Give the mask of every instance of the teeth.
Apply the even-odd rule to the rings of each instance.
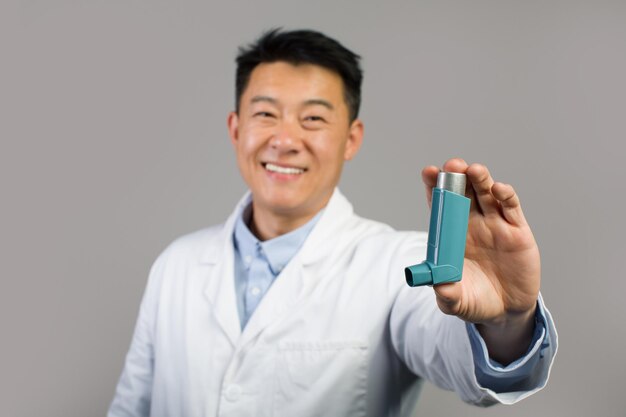
[[[283,174],[302,174],[304,171],[304,169],[295,168],[287,167],[281,167],[270,163],[266,163],[265,168],[269,171],[270,171]]]

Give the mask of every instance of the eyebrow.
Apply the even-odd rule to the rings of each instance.
[[[304,104],[307,106],[312,105],[320,105],[329,109],[330,110],[334,110],[334,106],[329,102],[327,100],[319,99],[308,99],[310,100],[306,100]]]
[[[272,104],[277,104],[278,101],[275,99],[271,97],[267,96],[254,96],[251,100],[250,102],[253,104],[259,102],[268,102]]]
[[[329,109],[330,110],[334,110],[334,106],[328,101],[323,99],[309,99],[304,102],[304,106],[320,105]],[[274,105],[278,105],[278,100],[272,97],[266,96],[254,96],[251,100],[252,104],[260,102],[266,102]]]

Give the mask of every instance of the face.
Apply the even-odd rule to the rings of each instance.
[[[235,150],[240,171],[246,183],[252,191],[254,210],[294,219],[311,217],[327,204],[340,177],[344,161],[351,159],[357,152],[362,142],[363,126],[359,120],[350,122],[348,108],[344,98],[343,83],[339,75],[320,66],[306,64],[294,65],[282,62],[260,64],[253,70],[248,84],[241,98],[239,112],[230,114],[228,120],[229,133]]]

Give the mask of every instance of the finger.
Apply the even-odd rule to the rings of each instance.
[[[527,224],[522,210],[519,198],[513,187],[509,184],[495,183],[492,188],[492,193],[495,199],[499,202],[504,218],[513,225],[520,226]]]
[[[487,167],[481,164],[472,164],[467,170],[467,176],[475,195],[477,204],[484,215],[500,215],[500,208],[497,200],[492,194],[492,188],[494,181]]]
[[[461,158],[451,158],[444,163],[443,167],[443,171],[447,172],[466,173],[468,168],[468,164]]]
[[[433,286],[436,296],[436,300],[439,307],[445,314],[453,315],[457,315],[459,311],[462,289],[461,283],[457,282],[453,283],[446,283]]]
[[[429,207],[431,206],[432,198],[432,188],[436,186],[437,180],[437,176],[440,170],[435,166],[430,165],[424,168],[421,173],[423,182],[425,187],[427,199]]]

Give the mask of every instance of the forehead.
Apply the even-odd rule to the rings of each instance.
[[[247,86],[242,98],[244,102],[250,102],[255,96],[266,96],[275,98],[280,101],[304,101],[314,99],[325,99],[337,105],[343,104],[343,82],[340,76],[335,72],[320,66],[311,64],[293,64],[281,61],[270,63],[263,63],[256,66],[252,72]]]

